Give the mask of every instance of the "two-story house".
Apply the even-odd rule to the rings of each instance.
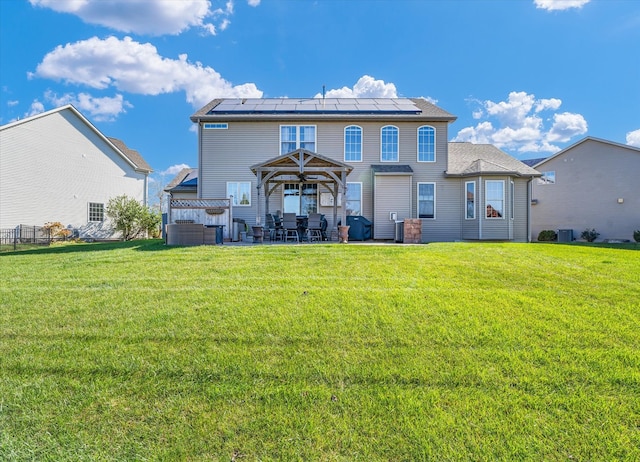
[[[301,215],[317,212],[326,215],[330,227],[334,227],[348,215],[361,215],[373,221],[373,239],[394,239],[396,221],[411,218],[422,219],[422,241],[489,240],[530,241],[530,181],[538,172],[491,145],[475,145],[468,143],[448,143],[448,126],[456,117],[424,99],[404,98],[382,99],[297,99],[280,98],[276,99],[215,99],[190,117],[199,126],[197,198],[224,198],[233,196],[233,216],[242,218],[251,224],[263,224],[266,212],[294,212]]]

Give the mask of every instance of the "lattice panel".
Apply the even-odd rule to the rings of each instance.
[[[230,199],[181,199],[177,198],[171,200],[170,207],[178,209],[180,208],[189,209],[205,209],[230,208]]]

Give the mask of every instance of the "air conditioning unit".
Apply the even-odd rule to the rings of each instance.
[[[558,242],[572,242],[573,240],[573,229],[559,229],[558,232],[558,239],[557,237]]]

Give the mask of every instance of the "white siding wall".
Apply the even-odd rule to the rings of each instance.
[[[138,173],[70,110],[62,110],[0,131],[0,228],[10,228],[19,224],[40,225],[50,221],[60,221],[63,225],[81,229],[82,236],[101,238],[110,237],[111,233],[106,224],[88,224],[88,202],[107,204],[111,197],[124,194],[143,201],[146,175]]]

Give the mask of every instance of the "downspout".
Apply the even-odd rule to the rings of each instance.
[[[527,222],[527,242],[532,242],[531,233],[531,211],[532,189],[532,185],[533,177],[530,177],[527,183],[527,192],[528,190],[527,199],[527,212],[526,216]]]
[[[484,196],[483,191],[482,176],[479,176],[478,198],[478,202],[479,222],[478,221],[479,233],[478,240],[483,240],[482,233],[482,228],[483,220],[486,214],[486,210],[482,204],[482,199]]]

